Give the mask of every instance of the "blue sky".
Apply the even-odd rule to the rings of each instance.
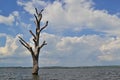
[[[30,43],[31,47],[33,45],[32,38],[32,37],[29,32],[29,30],[31,30],[35,31],[34,18],[33,14],[35,13],[34,7],[35,9],[35,7],[39,9],[40,10],[44,8],[43,17],[41,24],[42,27],[48,19],[49,23],[49,24],[47,28],[41,33],[41,41],[46,40],[48,44],[47,46],[46,46],[41,50],[39,58],[40,58],[39,63],[40,66],[91,66],[120,65],[120,11],[120,4],[119,6],[120,0],[1,0],[0,3],[0,66],[23,66],[27,67],[28,66],[32,66],[32,59],[30,54],[19,42],[18,36],[22,36],[26,41]]]

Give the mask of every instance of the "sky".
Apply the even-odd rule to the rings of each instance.
[[[32,66],[32,58],[30,52],[23,46],[19,43],[18,35],[24,38],[32,47],[33,45],[32,36],[29,32],[31,29],[34,33],[35,31],[34,17],[35,9],[33,8],[37,8],[40,12],[41,9],[44,9],[43,13],[42,11],[43,17],[41,22],[41,26],[44,26],[46,21],[50,22],[49,23],[46,29],[41,33],[40,42],[44,41],[45,39],[48,45],[45,46],[41,49],[39,57],[39,65],[40,67],[47,66],[67,66],[71,67],[82,66],[101,66],[116,65],[120,65],[120,4],[119,6],[120,0],[0,0],[0,67],[16,66],[20,66],[27,67]]]

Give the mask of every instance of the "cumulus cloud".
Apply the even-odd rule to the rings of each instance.
[[[8,25],[12,25],[12,24],[14,21],[14,16],[12,15],[10,15],[7,17],[0,15],[0,23],[2,23]]]
[[[100,60],[105,61],[115,61],[120,60],[120,56],[119,52],[120,48],[120,39],[118,38],[116,39],[112,39],[114,40],[109,41],[101,46],[100,49],[102,53],[99,57]]]
[[[23,46],[19,43],[18,35],[19,36],[24,36],[20,34],[19,34],[14,37],[6,34],[2,34],[1,32],[0,37],[4,37],[6,38],[5,45],[0,47],[0,64],[2,64],[1,66],[7,65],[8,66],[32,66],[32,58],[30,52]],[[41,66],[50,65],[50,64],[53,65],[59,62],[57,61],[56,60],[51,58],[46,58],[45,56],[41,58],[40,57],[40,61],[41,65],[40,63]],[[48,34],[50,35],[45,37],[48,39],[49,37],[49,43],[50,41],[53,42],[52,38],[53,39],[54,39],[55,42],[55,37],[58,38],[54,35]],[[32,42],[32,38],[29,38],[31,39],[27,42],[31,44],[30,45],[34,47],[33,43]],[[54,47],[54,44],[50,45],[47,47],[49,48],[48,50],[51,50],[52,48],[50,49],[50,47]],[[46,51],[44,51],[42,50],[43,55],[42,53],[43,56],[44,52],[46,55]]]
[[[15,21],[16,17],[19,17],[19,12],[18,11],[14,11],[10,14],[9,15],[9,16],[0,15],[0,23],[3,24],[8,25],[12,25]]]
[[[48,3],[43,2],[45,1],[39,0],[31,0],[29,1],[17,0],[17,4],[24,7],[24,11],[25,10],[31,14],[34,14],[35,10],[34,8],[37,7],[41,7],[46,5]]]
[[[0,55],[6,56],[7,55],[12,55],[17,48],[18,47],[16,43],[17,39],[17,38],[18,37],[14,38],[5,34],[0,34],[0,37],[6,37],[6,41],[5,46],[1,47],[0,48]]]
[[[26,62],[29,63],[33,62],[28,59],[31,59],[27,57],[29,56],[30,58],[30,55],[28,51],[23,47],[22,46],[19,42],[18,37],[19,36],[21,35],[19,34],[14,37],[6,34],[2,34],[1,32],[0,37],[5,37],[6,38],[5,45],[0,47],[0,62],[1,66],[5,66],[2,64],[8,65],[6,66],[11,66],[9,65],[13,66],[22,64],[22,65],[26,63],[23,63],[27,60],[25,60],[26,58],[31,62]]]
[[[55,34],[42,33],[41,36],[41,42],[44,40],[46,40],[48,45],[47,45],[41,49],[40,54],[40,62],[40,66],[56,66],[54,65],[61,66],[79,66],[102,65],[102,62],[106,61],[107,62],[114,61],[118,61],[120,58],[119,51],[119,47],[120,39],[118,38],[112,38],[108,37],[104,38],[98,35],[85,35],[78,37],[66,37],[54,35]],[[17,65],[21,65],[25,66],[26,62],[29,66],[32,66],[32,58],[30,53],[25,47],[21,45],[18,41],[17,35],[14,37],[5,34],[1,34],[0,37],[5,36],[6,38],[6,42],[5,46],[1,47],[0,48],[0,61],[1,63],[5,62],[4,64],[10,63],[10,61],[14,61],[13,65],[14,64]],[[32,39],[31,37],[29,42],[31,46],[33,46]],[[29,62],[26,61],[30,60],[29,61]],[[17,57],[17,61],[16,59]],[[113,62],[112,64],[114,64]]]
[[[14,38],[13,36],[1,33],[0,36],[1,37],[5,37],[6,38],[5,45],[0,47],[0,54],[1,56],[0,57],[5,57],[15,55],[18,53],[21,53],[22,56],[23,53],[25,57],[26,54],[27,56],[28,54],[27,50],[24,49],[19,42],[18,36],[23,36],[21,34],[17,34]],[[21,51],[22,51],[23,52],[21,52]]]
[[[86,35],[79,37],[62,37],[51,34],[45,33],[41,34],[44,36],[48,44],[49,45],[45,46],[46,47],[42,49],[44,50],[42,50],[40,56],[42,61],[42,59],[42,58],[47,59],[51,61],[56,64],[48,64],[50,65],[44,64],[45,65],[49,66],[54,65],[75,66],[81,66],[85,65],[83,66],[90,65],[98,65],[102,64],[100,59],[99,56],[103,54],[102,53],[100,49],[100,47],[104,44],[108,42],[109,38],[107,39],[101,37],[97,35],[90,35],[84,36]],[[42,63],[40,62],[42,64],[44,63],[42,62]]]
[[[120,44],[120,39],[118,38],[110,37],[108,36],[104,37],[97,35],[85,35],[78,37],[70,37],[66,36],[66,37],[61,36],[57,36],[53,34],[43,33],[41,34],[44,35],[40,37],[42,37],[44,36],[48,44],[41,52],[40,56],[42,61],[42,58],[49,61],[49,60],[55,64],[45,64],[43,61],[41,64],[49,66],[53,65],[76,66],[80,66],[101,65],[105,64],[102,62],[106,62],[105,65],[110,64],[111,64],[113,65],[118,63],[114,63],[120,60],[120,56],[119,51],[120,47],[119,42]],[[109,63],[110,62],[112,63]]]
[[[120,34],[119,31],[120,21],[119,17],[116,16],[118,15],[114,15],[108,14],[109,13],[105,10],[95,10],[93,5],[91,1],[92,0],[78,0],[80,1],[76,0],[72,1],[68,0],[65,0],[65,4],[64,7],[62,3],[58,1],[54,1],[53,4],[49,4],[46,8],[46,13],[44,14],[45,16],[45,20],[49,19],[49,20],[51,23],[53,28],[55,28],[59,30],[60,29],[64,30],[65,29],[67,28],[68,29],[72,28],[73,30],[78,31],[82,30],[83,29],[90,28],[94,30],[103,32],[116,35],[116,34]]]
[[[18,4],[22,6],[23,6],[24,10],[25,10],[31,14],[33,14],[35,12],[34,9],[35,5],[33,4],[36,4],[45,8],[45,10],[43,14],[44,16],[43,21],[44,21],[48,20],[50,24],[50,29],[60,31],[64,31],[68,29],[72,29],[74,31],[81,31],[83,29],[89,29],[87,28],[93,29],[93,30],[107,33],[111,35],[120,35],[120,31],[119,33],[120,27],[119,29],[120,23],[120,19],[117,14],[114,14],[112,15],[107,12],[107,10],[97,10],[93,8],[95,7],[94,4],[95,4],[93,0],[73,0],[75,1],[69,0],[63,0],[59,1],[59,0],[51,2],[46,2],[39,0],[38,1],[34,0],[24,2],[20,0],[18,0]]]

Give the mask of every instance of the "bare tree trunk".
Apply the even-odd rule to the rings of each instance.
[[[39,55],[34,55],[36,56],[32,56],[33,62],[32,74],[34,75],[38,75],[39,67],[39,62],[38,64],[39,59]],[[38,52],[40,51],[34,51],[38,53],[35,54],[40,54]]]
[[[38,61],[38,59],[33,59],[33,65],[32,74],[34,75],[38,75],[39,66]]]
[[[35,15],[34,13],[36,28],[36,34],[34,34],[31,30],[29,31],[33,37],[34,45],[34,49],[33,51],[33,47],[30,46],[24,39],[19,36],[20,40],[19,40],[21,44],[29,50],[32,56],[33,61],[33,65],[32,74],[34,75],[38,75],[39,65],[38,63],[39,59],[39,53],[41,48],[45,45],[47,45],[46,41],[42,41],[44,42],[40,45],[39,44],[39,39],[41,31],[47,27],[48,23],[48,20],[45,25],[45,27],[44,25],[41,29],[40,24],[42,17],[42,11],[43,11],[42,9],[39,13],[35,7],[36,13]]]

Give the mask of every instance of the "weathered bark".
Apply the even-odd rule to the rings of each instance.
[[[38,75],[39,66],[38,62],[38,58],[33,58],[33,65],[32,74],[34,75]]]
[[[24,39],[19,36],[19,39],[21,40],[19,40],[21,44],[29,50],[32,56],[33,61],[33,65],[32,74],[34,75],[38,75],[39,65],[38,63],[39,59],[39,53],[41,48],[45,45],[47,45],[46,41],[42,41],[44,42],[40,45],[39,44],[39,39],[41,31],[47,27],[48,23],[48,20],[45,25],[45,27],[44,25],[41,29],[40,24],[42,17],[42,11],[43,11],[42,9],[39,13],[35,7],[36,13],[35,15],[34,13],[36,28],[36,33],[35,34],[31,31],[33,30],[29,30],[30,33],[33,37],[34,45],[34,49],[33,51],[33,47],[31,47],[29,43],[27,43]]]

